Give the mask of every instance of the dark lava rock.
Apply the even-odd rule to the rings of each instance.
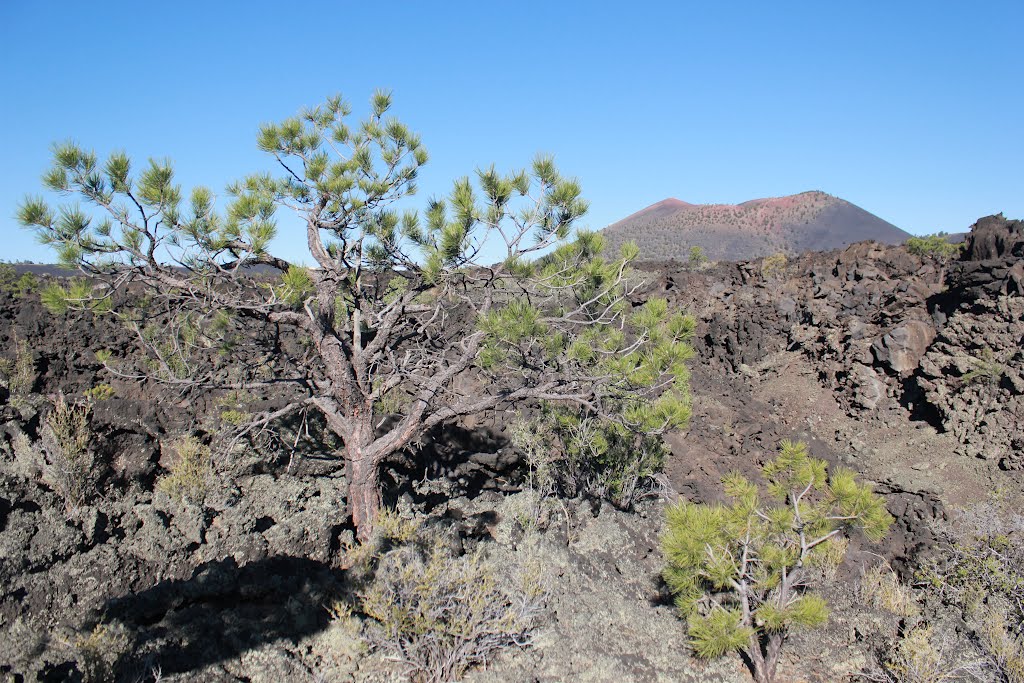
[[[907,376],[915,370],[935,336],[935,330],[929,323],[918,320],[912,320],[894,328],[875,341],[872,345],[872,350],[877,360],[897,374]]]

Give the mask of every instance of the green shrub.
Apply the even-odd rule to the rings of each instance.
[[[179,440],[172,446],[177,456],[168,474],[158,480],[156,488],[178,502],[185,501],[202,504],[209,489],[212,472],[212,452],[209,446],[203,444],[196,438],[189,436]]]
[[[379,380],[376,385],[379,389],[380,393],[378,398],[374,402],[374,410],[382,415],[398,415],[403,414],[408,408],[412,398],[400,387],[385,388]]]
[[[117,394],[111,385],[103,383],[92,387],[84,392],[85,397],[91,401],[104,401],[112,398]]]
[[[761,274],[766,279],[775,279],[780,278],[785,274],[788,263],[788,260],[785,254],[779,252],[764,258],[761,267]]]
[[[233,409],[222,410],[220,414],[221,421],[225,423],[236,427],[243,425],[251,419],[253,418],[250,413],[244,411]]]
[[[219,416],[222,423],[235,427],[239,427],[247,424],[253,419],[253,415],[247,408],[255,400],[252,395],[243,391],[233,390],[225,393],[217,398],[215,404],[220,410]]]
[[[26,272],[16,279],[7,284],[2,285],[2,289],[9,292],[18,298],[23,298],[32,293],[38,290],[40,283],[38,277],[34,274],[30,272]],[[0,276],[0,280],[2,280],[3,276]]]
[[[934,258],[944,262],[957,256],[962,251],[963,243],[952,243],[943,235],[936,234],[926,236],[909,238],[906,242],[907,252],[920,256]]]
[[[547,405],[539,417],[529,420],[519,420],[513,428],[511,436],[513,444],[524,455],[529,468],[529,486],[545,495],[556,493],[569,498],[585,494],[604,499],[623,509],[628,509],[654,489],[654,478],[663,468],[668,452],[661,437],[634,432],[621,425],[592,418],[581,418],[574,412]]]
[[[779,456],[762,467],[767,483],[763,489],[735,472],[722,480],[730,503],[709,505],[682,501],[668,510],[663,550],[666,559],[665,580],[676,597],[676,605],[687,618],[691,645],[700,657],[714,658],[738,649],[747,655],[758,683],[772,682],[787,634],[793,628],[813,628],[827,621],[828,611],[825,600],[807,590],[815,578],[808,570],[818,555],[829,552],[828,546],[858,527],[872,540],[882,539],[892,521],[881,498],[856,480],[852,471],[839,469],[828,474],[826,462],[810,457],[805,444],[783,441]]]
[[[34,274],[30,272],[26,272],[19,276],[15,267],[12,265],[4,263],[0,263],[0,292],[8,293],[18,298],[22,298],[38,289],[39,285],[39,278]]]
[[[18,277],[16,268],[12,265],[7,263],[0,263],[0,290],[7,291],[11,287]]]
[[[688,253],[688,262],[691,267],[699,267],[708,261],[708,259],[702,247],[696,245],[691,247]]]
[[[963,380],[967,383],[986,383],[992,385],[997,384],[1006,372],[1006,366],[1000,362],[991,348],[983,347],[976,357],[971,358],[972,369],[963,375]]]

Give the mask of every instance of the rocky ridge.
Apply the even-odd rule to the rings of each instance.
[[[756,262],[723,265],[706,271],[678,270],[665,276],[659,287],[681,306],[704,307],[701,346],[711,362],[728,372],[754,374],[779,354],[799,352],[851,417],[885,424],[910,418],[959,437],[957,453],[1017,467],[1020,419],[1024,418],[1024,380],[1020,342],[1024,335],[1021,289],[1021,222],[991,216],[976,223],[961,259],[949,264],[870,242],[823,254],[807,254],[789,261],[781,271],[765,275]]]

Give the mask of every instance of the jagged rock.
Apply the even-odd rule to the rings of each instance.
[[[795,316],[797,309],[797,304],[795,300],[790,297],[784,297],[777,303],[776,307],[780,315],[788,319]]]
[[[852,318],[848,323],[848,335],[851,340],[857,340],[862,339],[869,334],[870,327],[860,319]]]
[[[973,225],[960,260],[951,274],[950,296],[957,302],[968,302],[1000,295],[1024,295],[1024,222],[1017,220],[1007,220],[1000,214],[983,218]]]
[[[857,365],[853,372],[855,379],[855,391],[854,400],[858,405],[867,410],[875,410],[886,397],[885,385],[873,369],[865,365]]]
[[[989,261],[1011,257],[1024,258],[1024,222],[1017,220],[1007,220],[1001,214],[980,218],[972,227],[966,242],[962,258],[966,261]]]
[[[1012,469],[1019,456],[1020,426],[1024,421],[1024,353],[1019,340],[1024,338],[1024,298],[1003,296],[993,300],[977,301],[970,307],[954,313],[921,362],[919,374],[914,379],[928,403],[939,417],[942,429],[955,435],[962,444],[960,451],[963,455],[996,461],[1005,469]]]

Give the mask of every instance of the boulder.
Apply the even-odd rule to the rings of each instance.
[[[886,397],[885,385],[873,369],[864,365],[856,365],[852,373],[854,380],[854,403],[867,410],[874,410]]]
[[[919,320],[912,320],[895,327],[872,344],[872,351],[878,363],[886,366],[898,375],[907,376],[915,370],[935,336],[935,331],[930,323]]]

